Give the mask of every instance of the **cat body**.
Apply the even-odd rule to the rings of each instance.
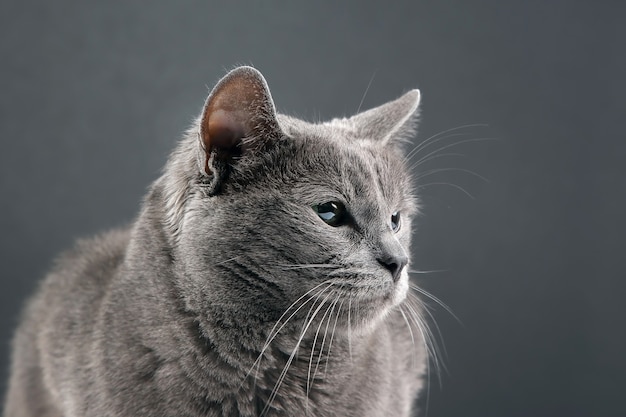
[[[231,71],[211,92],[201,116],[172,155],[162,175],[150,188],[135,224],[82,242],[60,258],[28,305],[15,337],[10,384],[4,411],[6,417],[161,416],[410,416],[426,367],[426,353],[419,335],[423,329],[415,319],[418,310],[406,307],[411,219],[417,210],[400,142],[411,134],[419,100],[417,89],[384,105],[352,117],[315,125],[276,113],[265,79],[253,68],[243,67]]]

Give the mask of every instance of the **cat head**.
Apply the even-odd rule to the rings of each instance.
[[[353,317],[352,325],[372,323],[404,299],[408,289],[408,261],[412,219],[417,207],[404,157],[403,142],[412,135],[420,97],[418,90],[413,90],[393,101],[351,117],[313,124],[277,113],[266,82],[258,70],[241,66],[227,74],[210,93],[200,117],[184,142],[171,159],[164,175],[165,220],[181,271],[182,288],[194,309],[213,308],[236,311],[244,309],[270,321],[289,308],[293,309],[305,302],[336,306]]]

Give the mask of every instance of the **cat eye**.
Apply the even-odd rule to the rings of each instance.
[[[340,202],[332,202],[325,202],[327,203],[318,204],[311,206],[316,213],[323,221],[329,225],[334,227],[339,226],[345,223],[346,217],[346,210],[344,205]]]
[[[391,217],[391,227],[394,233],[398,232],[400,228],[400,212],[394,212]]]

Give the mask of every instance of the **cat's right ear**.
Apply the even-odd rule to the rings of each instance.
[[[281,133],[276,117],[275,107],[267,84],[261,73],[252,67],[240,67],[233,70],[220,80],[209,95],[205,104],[200,123],[200,136],[203,153],[203,172],[209,179],[211,188],[210,193],[214,194],[218,192],[222,182],[226,179],[232,163],[241,155],[260,149],[267,140],[280,137]]]
[[[395,144],[400,143],[414,135],[418,117],[419,117],[419,107],[421,95],[419,90],[415,89],[406,93],[400,97],[377,107],[360,113],[347,119],[347,123],[354,129],[361,138],[372,139],[384,144]]]

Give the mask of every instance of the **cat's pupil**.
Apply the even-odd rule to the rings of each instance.
[[[312,206],[313,209],[321,219],[329,225],[334,226],[338,226],[344,223],[346,212],[345,207],[342,203],[338,202],[325,202],[327,203],[317,204]]]
[[[396,232],[399,230],[400,226],[400,213],[398,212],[394,212],[391,217],[391,227],[394,232]]]

